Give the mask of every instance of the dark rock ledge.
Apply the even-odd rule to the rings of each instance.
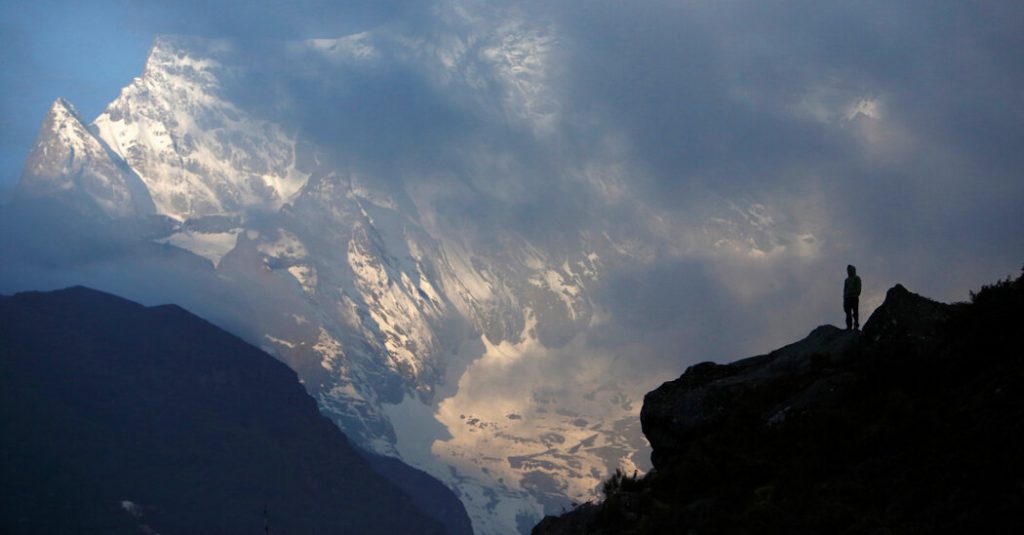
[[[605,501],[581,506],[559,517],[546,517],[534,530],[535,534],[600,533],[1020,533],[1024,503],[1024,328],[1024,277],[986,286],[967,303],[943,304],[912,293],[901,285],[894,286],[860,333],[823,324],[802,340],[772,352],[723,365],[707,362],[692,366],[680,377],[647,394],[641,414],[642,429],[652,445],[654,470],[639,479],[620,474],[605,483]]]

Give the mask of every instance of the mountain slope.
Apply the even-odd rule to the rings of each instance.
[[[404,494],[376,473],[330,421],[323,418],[290,369],[262,352],[176,306],[146,307],[86,288],[78,287],[51,293],[24,293],[0,298],[0,432],[5,437],[0,446],[0,522],[7,533],[43,533],[99,531],[110,533],[259,533],[267,523],[275,533],[443,533],[441,526],[416,509]]]
[[[177,302],[277,357],[295,370],[322,410],[360,447],[414,464],[458,492],[480,533],[522,532],[546,514],[594,497],[608,472],[647,469],[647,447],[638,426],[639,396],[654,385],[644,366],[631,367],[624,358],[651,322],[618,309],[616,301],[633,300],[638,272],[688,255],[815,256],[820,244],[796,218],[780,225],[766,206],[720,200],[692,216],[694,224],[684,230],[676,216],[643,203],[631,193],[629,170],[617,160],[623,148],[617,136],[578,139],[575,120],[560,124],[562,111],[575,107],[558,88],[556,27],[529,21],[519,9],[460,2],[438,9],[438,25],[412,37],[401,23],[335,39],[248,42],[181,36],[157,36],[143,70],[95,120],[53,153],[71,153],[79,138],[95,143],[145,191],[149,211],[109,212],[39,209],[57,190],[23,198],[0,218],[0,247],[12,261],[0,263],[0,283],[11,291],[85,284],[149,303]],[[94,199],[71,168],[57,177],[76,198]],[[100,163],[82,168],[103,175]]]
[[[646,396],[642,413],[644,431],[652,445],[655,469],[643,478],[617,477],[605,484],[606,501],[582,506],[563,516],[546,518],[533,533],[912,533],[1017,532],[1024,524],[1018,513],[1024,504],[1024,463],[1019,454],[1024,444],[1024,353],[1024,276],[983,288],[969,304],[944,305],[919,296],[897,284],[860,334],[823,325],[802,341],[769,354],[724,365],[705,363],[690,367],[679,379],[666,383]]]
[[[598,230],[562,232],[564,243],[546,246],[505,227],[481,229],[462,214],[461,205],[493,206],[496,202],[465,179],[446,179],[439,190],[360,166],[356,147],[320,147],[261,117],[260,109],[233,101],[254,69],[229,41],[164,36],[155,41],[144,71],[91,125],[110,157],[132,171],[152,197],[155,215],[101,214],[100,232],[85,231],[79,214],[56,217],[72,221],[72,235],[119,234],[118,241],[87,249],[74,242],[54,248],[26,238],[61,222],[11,225],[26,229],[11,256],[33,261],[19,252],[44,249],[47,264],[63,250],[103,251],[101,279],[87,282],[142,300],[155,294],[183,304],[244,336],[296,370],[322,409],[362,448],[406,460],[457,489],[482,533],[504,533],[532,523],[543,514],[591,494],[603,475],[621,465],[633,467],[632,455],[643,443],[634,424],[636,407],[622,385],[596,377],[580,387],[607,398],[607,406],[585,414],[580,407],[552,407],[526,391],[503,403],[457,394],[473,362],[491,361],[484,369],[563,347],[592,323],[595,308],[588,288],[605,266],[629,257]],[[328,62],[326,74],[346,75],[364,60],[338,56],[322,42],[300,42],[269,50],[292,61]],[[209,269],[197,269],[155,244],[187,251],[209,263]],[[384,33],[372,43],[401,57],[409,46]],[[44,270],[30,264],[18,272],[36,288]],[[459,219],[443,214],[457,197]],[[35,206],[14,207],[37,221]],[[81,278],[61,279],[63,285],[83,283]],[[504,378],[489,375],[481,380],[504,383]]]

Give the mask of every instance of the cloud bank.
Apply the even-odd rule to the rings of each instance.
[[[319,3],[225,3],[211,18],[203,2],[131,7],[116,15],[120,25],[227,38],[224,63],[250,65],[224,84],[225,96],[256,116],[279,124],[324,149],[334,165],[383,189],[406,192],[395,200],[404,212],[427,215],[435,229],[458,229],[468,248],[498,254],[504,246],[494,236],[512,233],[551,251],[569,247],[581,231],[612,237],[632,260],[606,264],[591,292],[595,311],[590,327],[573,338],[538,347],[507,341],[486,347],[436,415],[450,435],[430,444],[436,454],[454,456],[479,446],[470,431],[461,432],[466,406],[513,429],[545,421],[547,400],[560,397],[585,421],[609,379],[620,380],[636,392],[632,400],[614,400],[622,414],[636,413],[641,393],[701,360],[729,360],[770,350],[803,336],[819,323],[841,323],[841,286],[846,264],[856,264],[865,282],[864,318],[896,281],[939,300],[965,299],[967,289],[1018,270],[1024,246],[1022,155],[1017,146],[1024,135],[1024,66],[1015,52],[1024,46],[1024,8],[1012,3],[987,4],[866,2],[839,6],[818,2],[684,2],[651,0],[637,3],[547,2]],[[79,252],[87,268],[60,277],[122,286],[122,293],[144,292],[146,281],[120,280],[108,250],[59,252],[62,263]],[[40,274],[19,274],[23,283],[58,284]],[[312,46],[282,46],[282,40],[315,39]],[[5,108],[14,97],[5,82]],[[32,43],[21,27],[19,44]]]

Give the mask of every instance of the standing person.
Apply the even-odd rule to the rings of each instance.
[[[852,265],[848,265],[847,270],[848,276],[844,283],[843,302],[843,306],[846,317],[846,326],[847,330],[854,329],[859,329],[859,296],[861,292],[861,279],[856,273],[856,268]]]

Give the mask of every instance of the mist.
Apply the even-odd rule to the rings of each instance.
[[[648,1],[636,3],[546,2],[399,2],[223,4],[221,16],[210,16],[204,2],[129,7],[110,19],[143,34],[194,34],[224,66],[217,93],[249,116],[280,126],[336,175],[316,179],[391,195],[395,213],[420,223],[439,243],[445,238],[499,264],[520,262],[511,251],[534,248],[568,264],[572,252],[601,243],[600,272],[586,290],[586,318],[531,326],[527,317],[508,321],[507,332],[454,348],[447,383],[429,403],[440,426],[420,443],[403,447],[455,459],[474,445],[469,434],[453,436],[465,406],[515,427],[547,418],[552,399],[583,421],[606,406],[634,417],[644,393],[701,360],[728,361],[764,353],[801,338],[818,325],[842,323],[842,284],[847,263],[856,265],[864,283],[860,318],[866,319],[895,283],[937,300],[962,301],[978,285],[1018,271],[1024,246],[1022,158],[1018,140],[1024,138],[1022,7],[1008,2],[979,6],[940,1],[922,5],[727,2],[706,3]],[[258,345],[282,323],[274,307],[317,313],[293,286],[239,251],[225,257],[233,272],[154,238],[167,237],[167,222],[151,216],[118,225],[77,218],[56,206],[19,201],[0,209],[0,293],[86,285],[150,304],[175,302]],[[16,65],[21,82],[3,80],[4,121],[23,125],[26,80],[47,75],[53,66],[4,59]],[[11,175],[15,157],[32,146],[21,125],[3,138],[4,172]],[[611,472],[621,455],[646,468],[639,428],[630,430],[633,451],[615,451],[600,459]],[[23,48],[39,47],[24,18],[10,20],[19,30],[5,38]],[[89,103],[90,120],[130,79],[104,77],[106,100]],[[629,399],[599,400],[613,382],[630,393]],[[397,387],[382,396],[392,406],[415,396]],[[286,215],[252,213],[246,218],[273,221]],[[15,188],[5,175],[0,192]],[[32,110],[40,120],[49,102]],[[554,497],[544,507],[565,505]]]

